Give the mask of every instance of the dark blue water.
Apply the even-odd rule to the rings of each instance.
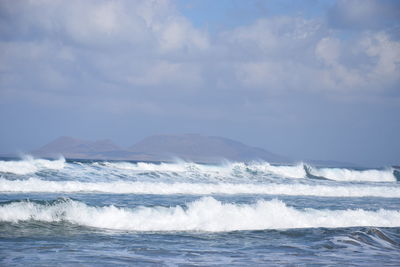
[[[288,265],[338,265],[367,266],[400,265],[400,187],[391,169],[375,170],[313,169],[314,173],[329,176],[329,180],[315,180],[307,176],[299,165],[291,168],[259,164],[228,164],[217,166],[206,166],[190,163],[163,164],[88,162],[71,162],[27,159],[23,161],[0,161],[0,266],[25,265],[33,266],[54,265],[101,265],[198,266],[229,265],[243,266]]]

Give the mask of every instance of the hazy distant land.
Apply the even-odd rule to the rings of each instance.
[[[73,137],[65,136],[60,137],[36,149],[23,153],[4,153],[0,154],[0,158],[17,158],[25,154],[43,158],[57,158],[62,156],[68,159],[103,160],[148,161],[149,162],[172,162],[178,159],[200,163],[221,163],[227,160],[244,162],[263,161],[274,163],[292,164],[300,162],[308,163],[315,166],[338,167],[361,167],[360,165],[347,162],[332,160],[319,160],[299,158],[293,158],[275,153],[265,149],[257,147],[253,147],[231,139],[217,136],[208,136],[197,134],[160,134],[150,136],[128,147],[122,147],[115,144],[112,140],[106,139],[94,141],[86,140]]]
[[[155,135],[147,137],[135,144],[125,148],[120,147],[109,140],[89,141],[66,136],[60,137],[41,147],[32,151],[31,154],[38,157],[55,157],[62,155],[67,158],[86,159],[123,160],[164,161],[173,160],[177,158],[189,161],[204,162],[220,162],[221,160],[244,161],[261,160],[278,163],[287,162],[291,161],[289,158],[273,153],[261,148],[253,147],[244,144],[227,138],[212,136],[205,136],[197,134],[184,134],[180,135]]]

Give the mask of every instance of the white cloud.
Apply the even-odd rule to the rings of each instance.
[[[399,65],[400,42],[381,32],[367,32],[354,35],[342,40],[339,33],[323,26],[320,21],[284,17],[284,18],[262,19],[251,25],[223,33],[230,49],[245,56],[235,60],[233,76],[239,84],[247,88],[258,88],[268,93],[275,91],[285,92],[296,91],[310,91],[316,93],[320,92],[326,95],[333,94],[359,95],[361,97],[367,93],[382,92],[386,90],[392,90],[394,84],[398,84],[400,80]]]
[[[388,78],[392,79],[399,78],[400,70],[400,42],[392,41],[387,34],[381,32],[373,34],[368,34],[362,41],[364,47],[367,55],[372,58],[377,58],[377,62],[373,70],[373,74],[378,77],[383,76],[382,78]]]
[[[187,19],[177,12],[171,2],[166,0],[154,1],[75,1],[71,1],[41,1],[23,2],[6,1],[1,4],[6,15],[4,19],[10,20],[10,27],[14,25],[14,29],[2,29],[10,35],[1,42],[3,56],[1,67],[7,69],[8,73],[13,72],[31,79],[34,72],[41,72],[40,68],[51,70],[52,75],[38,75],[34,78],[41,87],[51,86],[55,87],[63,85],[58,81],[71,79],[72,84],[79,85],[80,81],[79,76],[93,81],[95,89],[96,79],[138,85],[163,86],[167,84],[175,87],[188,86],[189,81],[196,84],[201,81],[196,67],[181,60],[166,60],[161,57],[191,53],[208,48],[208,37],[206,33],[194,28]],[[83,72],[75,77],[70,67],[65,68],[70,63],[74,70]],[[31,90],[41,90],[36,88]]]
[[[208,49],[208,40],[206,34],[205,34],[193,29],[193,28],[187,20],[181,17],[177,18],[172,18],[168,20],[158,24],[153,27],[157,34],[157,38],[159,43],[160,51],[166,53],[177,50],[182,49]]]
[[[159,61],[152,64],[143,69],[141,73],[135,73],[131,76],[127,77],[128,82],[133,85],[156,86],[163,86],[162,90],[169,90],[170,86],[186,87],[183,89],[189,89],[192,87],[198,87],[202,80],[198,69],[195,65],[188,63],[174,63],[166,61]]]
[[[327,38],[323,38],[317,43],[315,52],[317,57],[321,59],[328,65],[335,65],[338,63],[339,57],[341,53],[341,47],[340,40],[336,38],[332,38],[326,37]]]
[[[260,19],[248,26],[243,26],[228,32],[225,32],[222,39],[233,49],[242,49],[241,51],[246,55],[245,49],[252,50],[247,52],[257,53],[257,57],[278,57],[280,58],[297,54],[299,49],[306,49],[315,38],[321,34],[322,26],[320,21],[310,20],[298,17],[284,17],[276,17]],[[285,54],[281,52],[285,50]]]
[[[166,98],[185,92],[186,100],[194,103],[199,95],[204,99],[211,99],[216,94],[222,94],[227,102],[239,102],[244,95],[254,92],[260,98],[274,95],[306,92],[328,96],[342,94],[352,94],[360,96],[393,90],[399,83],[400,42],[383,31],[361,31],[346,38],[337,30],[331,28],[320,19],[309,19],[297,16],[266,17],[249,24],[210,37],[206,31],[195,28],[187,18],[180,14],[172,2],[167,0],[109,1],[57,1],[44,0],[31,2],[13,1],[4,1],[0,4],[3,11],[3,19],[10,27],[0,26],[1,41],[0,46],[0,67],[1,73],[0,89],[9,96],[13,94],[23,97],[24,93],[28,99],[37,92],[55,91],[63,91],[61,98],[78,95],[84,97],[110,97],[110,103],[115,103],[119,99],[109,93],[112,89],[127,97],[125,102],[135,97],[134,106],[141,107],[146,112],[160,105],[160,95]],[[139,105],[140,101],[147,105]]]

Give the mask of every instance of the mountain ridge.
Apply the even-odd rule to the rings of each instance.
[[[273,153],[265,149],[257,147],[253,147],[232,139],[216,136],[208,136],[197,134],[158,134],[149,136],[126,148],[121,148],[108,139],[94,141],[90,141],[66,136],[62,136],[54,140],[31,152],[34,156],[47,157],[55,157],[62,155],[67,158],[92,159],[117,160],[135,160],[158,161],[170,161],[177,158],[190,161],[194,161],[208,163],[220,162],[224,160],[243,161],[247,161],[262,160],[270,162],[282,163],[291,161],[289,158]]]

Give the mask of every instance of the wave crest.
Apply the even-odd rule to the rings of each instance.
[[[0,172],[7,173],[11,173],[19,175],[23,175],[35,173],[44,170],[48,169],[53,170],[58,170],[63,169],[66,163],[64,158],[62,157],[56,160],[36,159],[31,156],[27,155],[23,156],[22,160],[16,161],[0,161]]]
[[[223,203],[211,197],[204,197],[185,206],[165,207],[146,207],[142,206],[132,209],[113,206],[97,207],[89,206],[84,203],[68,199],[46,204],[42,204],[26,201],[8,203],[0,206],[0,221],[12,222],[27,221],[31,220],[49,222],[67,221],[67,222],[85,226],[121,230],[146,231],[223,231],[304,228],[327,227],[333,228],[338,227],[368,226],[387,227],[400,227],[400,211],[382,209],[375,211],[371,211],[359,209],[355,210],[326,210],[306,209],[302,210],[287,206],[284,202],[277,200],[266,201],[262,199],[253,204],[243,204]]]
[[[316,168],[303,163],[299,163],[295,165],[273,165],[267,162],[255,162],[251,163],[235,162],[228,162],[218,165],[208,165],[182,161],[178,161],[174,163],[153,163],[139,162],[135,163],[127,162],[74,162],[66,163],[65,159],[62,157],[57,160],[35,159],[30,156],[25,156],[22,160],[16,161],[0,161],[0,173],[9,173],[20,175],[33,174],[45,170],[62,170],[61,175],[68,178],[84,177],[90,180],[107,177],[114,179],[123,178],[134,178],[140,180],[152,180],[162,178],[184,181],[231,182],[268,181],[273,181],[274,179],[289,178],[293,179],[304,178],[323,179],[344,182],[358,181],[365,182],[394,182],[400,178],[400,171],[392,168],[381,170],[377,169],[363,170],[358,170],[342,168]]]
[[[354,170],[343,168],[315,168],[305,165],[305,169],[309,175],[316,177],[339,181],[354,181],[377,182],[392,182],[397,180],[394,173],[394,169],[378,170],[373,169],[369,170]]]
[[[267,162],[255,162],[251,163],[235,162],[229,162],[219,165],[204,165],[191,162],[178,161],[175,163],[163,163],[157,164],[140,162],[136,163],[122,162],[108,162],[102,163],[98,166],[105,166],[111,169],[117,170],[130,171],[133,173],[148,172],[156,173],[163,175],[173,174],[177,176],[183,175],[187,177],[202,179],[202,178],[218,180],[226,180],[232,178],[239,178],[250,179],[266,177],[281,178],[313,178],[331,180],[345,182],[351,181],[372,182],[392,182],[397,180],[394,169],[390,168],[382,170],[377,169],[365,170],[355,170],[343,168],[316,168],[308,165],[301,162],[295,165],[273,165]]]
[[[136,163],[124,162],[110,162],[96,163],[96,166],[104,166],[112,169],[123,170],[128,170],[134,172],[160,172],[158,173],[172,172],[177,174],[181,173],[190,174],[196,174],[199,176],[211,176],[215,177],[220,176],[234,176],[249,177],[255,175],[262,175],[277,176],[287,178],[306,178],[306,173],[303,167],[303,162],[296,165],[282,165],[280,166],[272,165],[267,162],[256,162],[252,163],[234,162],[229,162],[219,165],[207,165],[190,162],[178,161],[174,163],[160,163],[160,164],[140,162]]]

